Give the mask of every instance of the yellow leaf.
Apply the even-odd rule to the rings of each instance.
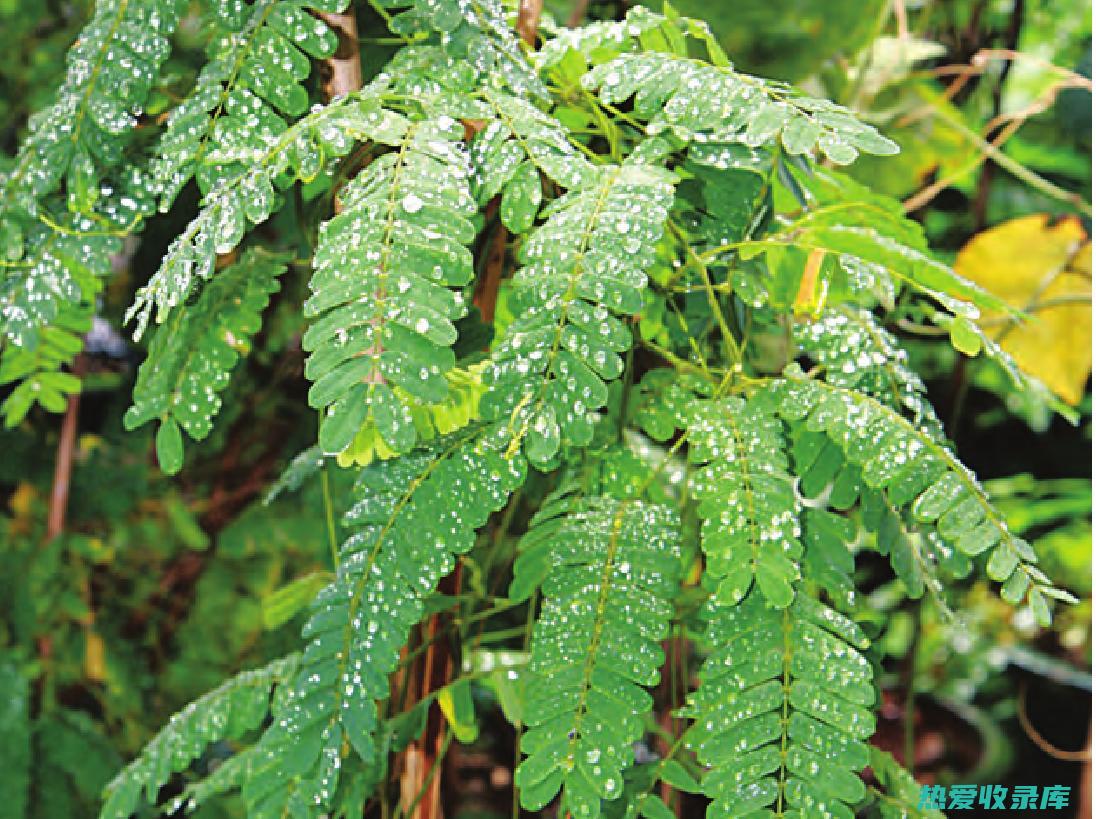
[[[478,735],[478,726],[475,719],[475,712],[471,692],[470,682],[466,680],[458,680],[439,691],[437,701],[457,740],[466,744],[474,742]]]
[[[28,482],[22,482],[17,487],[9,501],[12,513],[11,534],[26,534],[30,532],[32,523],[38,503],[38,497],[37,492],[33,485]]]
[[[828,285],[827,276],[821,275],[822,267],[827,255],[827,251],[817,247],[809,255],[801,278],[798,292],[793,305],[793,310],[796,315],[808,314],[817,315],[825,300]]]
[[[106,678],[105,645],[103,638],[96,631],[88,630],[86,634],[84,665],[84,672],[87,679],[96,682],[103,682]]]
[[[997,339],[1022,370],[1046,384],[1060,398],[1073,406],[1081,401],[1092,364],[1091,248],[1088,236],[1078,220],[1070,218],[1051,225],[1048,215],[1038,214],[1015,219],[975,235],[960,252],[954,265],[957,272],[1032,316],[1027,321],[1013,322],[1000,315],[986,314],[980,322],[988,335]]]

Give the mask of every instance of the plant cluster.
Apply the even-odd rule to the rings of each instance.
[[[735,70],[704,22],[636,7],[622,20],[563,30],[544,20],[538,46],[520,39],[499,0],[374,0],[399,48],[359,87],[316,90],[317,65],[333,72],[347,0],[208,0],[202,11],[208,59],[188,93],[159,124],[142,116],[186,4],[176,0],[103,0],[69,55],[65,80],[0,181],[0,383],[14,385],[1,411],[15,425],[36,405],[58,412],[81,382],[69,371],[124,242],[194,185],[201,201],[129,308],[137,339],[151,335],[124,424],[131,429],[154,422],[158,463],[170,475],[185,467],[187,443],[211,435],[235,366],[248,354],[281,283],[306,276],[308,295],[293,305],[318,438],[283,476],[278,492],[338,469],[353,471],[330,575],[288,586],[280,619],[304,612],[301,650],[228,679],[179,713],[107,787],[102,817],[127,818],[216,745],[230,742],[235,753],[163,806],[193,808],[238,789],[252,817],[360,816],[371,799],[388,805],[392,760],[421,734],[433,700],[458,740],[476,733],[473,688],[491,682],[520,738],[514,781],[524,809],[537,812],[558,799],[561,815],[673,817],[660,793],[700,794],[714,817],[919,816],[912,778],[869,742],[879,701],[877,633],[865,620],[856,559],[872,551],[886,558],[907,596],[943,598],[946,584],[977,569],[1001,584],[1001,595],[1048,625],[1057,590],[954,452],[890,323],[941,330],[966,355],[989,355],[1022,387],[1026,379],[976,321],[981,310],[1016,312],[932,257],[921,229],[893,202],[840,172],[861,153],[891,155],[897,146],[837,104]],[[451,677],[404,708],[409,633],[444,611],[461,623],[519,623],[505,675],[476,666],[476,640],[452,646]],[[655,716],[671,644],[679,638],[697,646],[696,684],[669,703],[684,728],[667,732]],[[259,227],[286,216],[305,223],[297,243]],[[637,759],[636,744],[653,735],[663,742],[655,759]]]

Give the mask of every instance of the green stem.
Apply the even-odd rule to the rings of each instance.
[[[327,533],[333,568],[337,571],[339,565],[338,544],[335,524],[328,466],[326,461],[321,471],[321,483]]]

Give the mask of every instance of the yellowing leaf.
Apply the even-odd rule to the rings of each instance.
[[[828,287],[828,276],[822,273],[823,263],[826,259],[827,251],[821,248],[816,248],[809,253],[793,308],[796,315],[817,315],[825,300]]]
[[[441,690],[438,694],[438,704],[458,741],[467,744],[475,741],[478,736],[478,726],[475,719],[475,712],[471,694],[470,681],[464,680],[452,683]]]
[[[96,682],[103,682],[106,678],[105,644],[103,638],[96,632],[89,629],[86,634],[84,665],[84,672],[87,679]]]
[[[1080,402],[1092,366],[1091,341],[1091,245],[1079,221],[1069,218],[1052,225],[1045,213],[1015,219],[976,235],[961,250],[954,265],[957,272],[1032,316],[1021,323],[1008,322],[1002,315],[986,314],[980,322],[989,335],[999,339],[1003,348],[1012,355],[1021,369],[1044,382],[1055,394],[1073,406]]]
[[[12,514],[11,528],[12,534],[29,532],[32,522],[38,497],[35,487],[30,482],[22,482],[16,488],[9,501]]]

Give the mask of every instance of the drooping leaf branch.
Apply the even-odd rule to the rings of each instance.
[[[386,812],[394,789],[392,758],[428,725],[429,770],[414,770],[401,811],[434,815],[447,735],[463,740],[482,700],[469,692],[486,678],[481,653],[451,637],[511,611],[529,626],[501,630],[524,686],[493,689],[521,733],[515,779],[520,804],[591,819],[607,812],[663,818],[673,811],[654,791],[698,793],[712,816],[851,815],[865,799],[901,806],[911,786],[888,758],[868,750],[880,685],[871,667],[856,568],[864,547],[885,555],[909,596],[946,600],[949,585],[976,566],[1045,624],[1057,591],[951,449],[893,327],[917,304],[962,348],[1007,358],[972,322],[1000,303],[938,261],[901,206],[828,169],[896,146],[839,105],[736,70],[703,23],[638,7],[621,19],[563,31],[532,1],[509,7],[495,0],[374,0],[368,12],[341,0],[264,0],[205,4],[207,62],[161,126],[141,116],[183,9],[169,0],[99,2],[54,104],[38,117],[0,191],[2,383],[13,385],[2,412],[16,424],[37,404],[58,411],[77,386],[68,372],[121,242],[155,212],[183,208],[191,183],[199,204],[129,308],[138,339],[153,327],[126,426],[158,421],[157,452],[166,473],[184,467],[183,436],[208,437],[239,359],[248,355],[277,292],[279,333],[301,338],[309,407],[319,412],[318,438],[271,492],[289,491],[321,473],[333,566],[289,587],[305,618],[302,654],[230,680],[180,715],[109,788],[104,816],[126,816],[197,761],[209,744],[232,740],[233,757],[178,796],[197,804],[238,788],[251,817],[361,814],[373,794]],[[356,23],[382,18],[395,51],[374,76],[362,77]],[[448,668],[403,704],[390,683],[422,657]],[[338,466],[358,475],[350,496],[333,503],[330,476]],[[655,733],[664,759],[637,763],[634,745]],[[691,721],[683,734],[664,716],[671,698]],[[869,793],[857,773],[870,763],[883,787]],[[333,506],[348,508],[340,547]],[[438,587],[460,564],[464,582]]]

